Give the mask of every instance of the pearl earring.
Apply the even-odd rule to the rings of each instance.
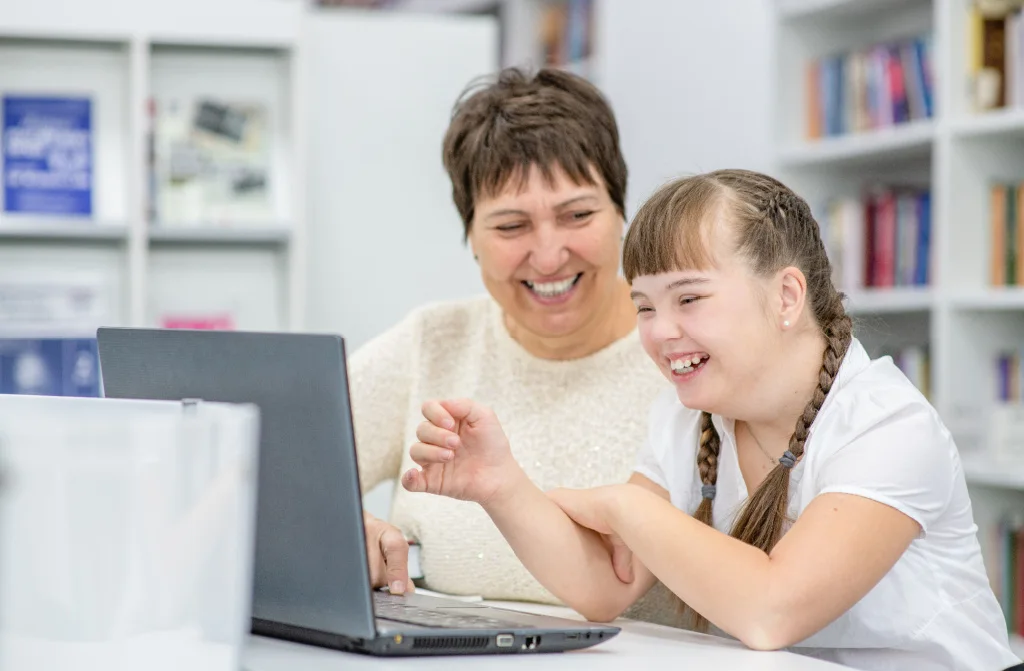
[[[783,322],[783,326],[785,327],[789,327],[790,326],[790,322],[787,320]]]

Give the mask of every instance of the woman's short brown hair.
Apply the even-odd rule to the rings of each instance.
[[[595,184],[592,169],[600,175],[612,201],[624,218],[627,169],[619,144],[619,134],[613,111],[601,92],[586,79],[558,69],[543,68],[531,76],[520,68],[505,68],[495,78],[480,79],[470,84],[454,106],[451,121],[443,141],[443,160],[452,184],[453,198],[462,220],[468,238],[478,197],[498,195],[514,178],[524,184],[531,166],[537,166],[547,180],[552,180],[552,170],[556,165],[578,184]]]

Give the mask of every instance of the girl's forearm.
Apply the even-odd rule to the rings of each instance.
[[[754,647],[762,647],[765,636],[762,629],[770,560],[764,552],[707,526],[674,507],[671,503],[638,487],[626,487],[609,508],[608,523],[643,564],[674,593],[725,631]],[[730,580],[701,580],[698,576],[729,575]]]
[[[599,534],[576,524],[565,512],[521,472],[515,484],[504,497],[484,504],[485,509],[524,565],[541,584],[564,603],[592,621],[609,621],[620,615],[638,596],[636,585],[623,583],[614,572],[609,551]]]

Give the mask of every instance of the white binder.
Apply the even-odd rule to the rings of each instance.
[[[0,668],[9,671],[59,669],[236,671],[249,625],[255,519],[258,412],[252,405],[0,395],[0,584]]]

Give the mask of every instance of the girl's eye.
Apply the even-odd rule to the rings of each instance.
[[[653,312],[653,308],[652,308],[645,306],[637,306],[637,312],[638,314],[648,312]]]
[[[680,305],[687,305],[696,302],[700,297],[688,296],[680,298]]]

